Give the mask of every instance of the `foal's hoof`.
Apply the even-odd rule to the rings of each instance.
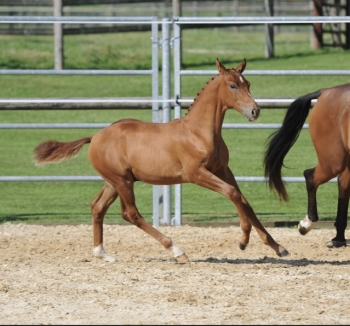
[[[110,263],[113,263],[117,261],[117,258],[109,255],[107,254],[104,255],[96,256],[95,257],[103,260]]]
[[[290,255],[290,254],[284,247],[283,250],[280,251],[276,254],[280,257],[285,257]]]
[[[189,262],[189,261],[188,257],[184,254],[181,255],[176,257],[175,256],[175,260],[179,263],[184,264]]]
[[[112,263],[116,262],[118,260],[115,257],[111,256],[93,256],[96,258],[103,260],[107,262]]]
[[[101,259],[105,261],[113,263],[117,261],[116,257],[110,255],[105,252],[107,251],[104,250],[102,245],[100,245],[93,248],[93,256],[97,258]]]
[[[239,247],[242,251],[246,249],[247,245],[240,242],[239,243]]]

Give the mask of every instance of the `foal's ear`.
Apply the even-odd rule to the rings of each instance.
[[[237,66],[235,70],[241,74],[242,74],[245,69],[246,65],[246,58],[244,58],[241,64]]]
[[[224,74],[227,73],[227,70],[223,64],[222,65],[218,59],[217,57],[216,61],[216,65],[218,70],[220,74]]]

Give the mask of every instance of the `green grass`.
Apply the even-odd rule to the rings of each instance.
[[[264,34],[259,32],[235,33],[229,28],[223,29],[187,30],[183,32],[183,64],[185,69],[216,69],[214,60],[218,57],[226,67],[234,67],[247,57],[247,69],[348,69],[348,52],[338,48],[326,48],[315,51],[310,49],[309,33],[275,33],[275,58],[266,59],[264,55]],[[102,186],[102,182],[2,182],[0,188],[1,207],[0,222],[10,221],[32,223],[75,222],[91,222],[90,203]],[[1,80],[1,98],[14,98],[142,97],[151,95],[151,81],[149,76],[12,76],[2,75]],[[149,33],[116,33],[118,34],[66,36],[64,40],[66,69],[151,69],[151,46]],[[44,129],[28,130],[0,129],[0,175],[97,175],[87,160],[87,146],[76,159],[39,168],[32,164],[32,151],[37,144],[45,139],[72,140],[92,134],[97,130]],[[291,201],[286,204],[280,202],[264,183],[240,182],[239,186],[262,221],[281,221],[300,220],[306,214],[306,192],[304,183],[288,183],[287,188]],[[1,36],[0,69],[53,69],[53,39],[49,36]],[[97,122],[110,123],[124,117],[131,117],[151,121],[151,110],[96,110],[46,110],[34,111],[16,110],[0,111],[0,123],[67,122]],[[257,129],[249,130],[222,130],[230,151],[230,166],[236,176],[263,176],[262,157],[266,139],[273,130]],[[348,82],[349,76],[248,76],[254,98],[293,98],[318,89]],[[233,204],[221,195],[194,185],[187,184],[182,186],[183,222],[198,221],[237,221],[236,209]],[[314,166],[317,160],[308,132],[304,130],[285,160],[288,169],[284,169],[284,175],[301,177],[304,169]],[[321,220],[334,220],[337,200],[337,186],[332,182],[319,187],[318,196],[319,213]],[[152,210],[152,185],[137,183],[135,189],[138,208],[147,220],[151,222]],[[194,98],[210,77],[184,76],[182,80],[182,96]],[[257,123],[281,123],[284,117],[285,109],[263,109]],[[116,201],[106,215],[106,222],[120,222],[120,204]],[[246,122],[245,118],[233,110],[226,114],[225,122]]]

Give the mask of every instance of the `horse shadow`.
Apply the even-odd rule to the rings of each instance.
[[[281,259],[270,257],[265,256],[264,258],[260,259],[243,259],[239,258],[235,259],[222,258],[218,259],[217,258],[209,257],[205,259],[194,259],[189,261],[192,263],[202,263],[225,264],[230,264],[237,265],[246,264],[250,265],[265,264],[280,265],[284,265],[292,267],[301,267],[322,265],[344,266],[342,265],[350,266],[350,260],[341,261],[325,260],[310,260],[306,258],[296,259]]]

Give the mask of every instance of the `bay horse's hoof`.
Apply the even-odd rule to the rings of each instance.
[[[338,248],[342,247],[347,246],[347,245],[346,241],[338,241],[333,239],[332,242],[333,247]]]
[[[304,219],[299,222],[298,226],[298,230],[301,235],[305,235],[310,231],[311,231],[315,223],[316,222],[312,222],[309,218],[307,214]]]
[[[247,245],[244,244],[240,242],[239,245],[239,247],[242,251],[246,249]]]
[[[175,258],[176,262],[184,264],[184,263],[188,263],[189,261],[188,257],[184,254],[181,255],[176,257]]]
[[[298,225],[298,230],[301,235],[305,235],[311,230],[306,228],[302,226],[301,226],[300,222]]]

